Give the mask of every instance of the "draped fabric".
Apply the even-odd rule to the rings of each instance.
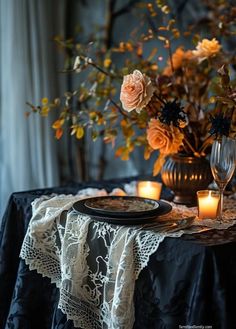
[[[0,18],[1,26],[0,30],[1,46],[0,79],[1,83],[0,104],[0,216],[4,209],[8,196],[14,191],[49,186],[58,184],[58,172],[57,145],[50,127],[52,118],[41,118],[37,115],[31,115],[27,120],[23,113],[29,109],[25,103],[28,102],[39,105],[42,97],[47,97],[51,100],[59,94],[60,68],[57,61],[58,52],[53,41],[53,36],[62,32],[64,24],[65,6],[65,0],[58,1],[54,0],[17,0],[2,0],[0,4]]]
[[[236,263],[235,244],[236,228],[234,227],[229,230],[223,230],[224,236],[222,242],[217,241],[216,231],[212,230],[195,236],[190,239],[185,236],[181,239],[167,238],[162,242],[157,252],[152,255],[148,264],[141,272],[135,284],[134,304],[135,308],[135,320],[134,329],[177,329],[180,325],[205,326],[220,329],[236,329],[235,306],[236,282]],[[44,278],[35,271],[31,271],[19,257],[20,248],[31,216],[31,202],[42,194],[61,193],[75,193],[80,189],[87,187],[105,188],[110,191],[115,187],[122,186],[117,180],[116,184],[112,183],[92,184],[86,186],[82,184],[62,188],[38,190],[28,192],[14,193],[11,197],[3,219],[3,224],[0,231],[0,328],[7,329],[74,329],[73,322],[66,319],[66,317],[57,307],[59,292],[48,278]],[[231,231],[233,240],[227,237]]]

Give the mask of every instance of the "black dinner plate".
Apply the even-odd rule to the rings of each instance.
[[[133,217],[145,215],[155,215],[156,211],[159,207],[159,204],[157,200],[134,196],[102,196],[89,198],[83,202],[85,206],[93,211],[100,214],[105,215],[124,217]]]
[[[132,217],[122,216],[118,214],[114,215],[104,214],[98,213],[89,208],[85,206],[85,202],[89,199],[83,199],[74,203],[73,208],[76,211],[84,215],[89,215],[92,219],[103,222],[107,222],[111,224],[126,225],[136,225],[149,223],[158,220],[158,216],[160,216],[168,213],[172,210],[172,206],[168,203],[162,200],[158,200],[159,207],[156,209],[154,214],[136,215],[138,216]]]

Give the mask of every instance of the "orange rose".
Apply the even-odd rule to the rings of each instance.
[[[184,136],[179,130],[177,127],[164,125],[159,120],[155,119],[151,119],[150,123],[149,121],[149,126],[147,130],[147,139],[150,146],[155,150],[159,150],[161,154],[168,155],[173,153],[177,153],[182,143]]]
[[[218,41],[214,37],[212,40],[204,39],[203,38],[202,42],[198,42],[196,49],[192,51],[193,55],[199,59],[201,61],[205,59],[206,58],[214,56],[220,51],[221,46]]]
[[[120,99],[122,103],[122,107],[129,112],[135,109],[138,112],[146,106],[149,102],[153,94],[154,90],[152,83],[150,78],[143,74],[138,70],[136,70],[131,74],[124,76],[123,82],[121,88]]]
[[[178,47],[174,53],[173,52],[172,58],[172,62],[174,70],[176,70],[180,68],[185,60],[190,60],[192,57],[192,51],[184,51],[182,47]],[[167,76],[169,76],[173,74],[172,69],[170,63],[170,61],[168,61],[168,66],[163,70],[163,74]]]

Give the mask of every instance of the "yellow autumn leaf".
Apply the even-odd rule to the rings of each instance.
[[[76,137],[77,139],[81,139],[84,135],[84,128],[80,126],[78,126],[76,132]]]
[[[184,33],[183,31],[183,36],[187,37],[191,35],[191,32],[189,31],[185,31]]]
[[[128,124],[126,120],[124,119],[122,119],[120,123],[121,127],[127,127]]]
[[[137,48],[136,52],[137,56],[142,56],[143,54],[143,49],[141,45],[140,44]]]
[[[175,19],[170,19],[167,26],[167,30],[173,29],[173,26],[175,23],[176,22]]]
[[[129,152],[129,153],[133,152],[134,148],[134,146],[133,141],[132,143],[128,143],[127,149]]]
[[[59,119],[57,120],[52,124],[52,128],[54,129],[58,129],[61,128],[64,123],[65,120],[63,119]]]
[[[117,148],[115,154],[116,157],[120,157],[124,149],[124,148],[125,147],[121,146]]]
[[[155,176],[159,174],[165,162],[165,156],[161,154],[160,154],[156,161],[155,161],[153,169],[153,176]]]
[[[152,64],[150,68],[152,71],[157,71],[158,69],[158,65],[156,64]]]
[[[125,161],[129,160],[129,153],[130,153],[128,149],[124,150],[124,151],[121,156],[121,160]]]
[[[47,106],[42,106],[41,111],[42,112],[40,112],[42,116],[47,116],[49,112],[49,107]]]
[[[216,102],[216,98],[213,96],[212,95],[209,99],[209,103],[212,104]]]
[[[153,152],[153,149],[148,146],[146,146],[144,152],[144,158],[145,160],[149,160],[150,157],[152,152]]]
[[[164,26],[162,26],[157,29],[160,31],[166,31],[168,29]]]
[[[122,127],[122,131],[124,136],[127,138],[129,138],[135,135],[134,129],[130,126],[125,126],[127,127]]]
[[[173,29],[172,30],[173,35],[176,39],[180,37],[180,33],[178,29],[175,28]]]
[[[126,46],[127,51],[131,51],[129,52],[133,51],[133,45],[129,42],[127,42],[125,46]]]
[[[96,141],[99,135],[99,132],[94,130],[92,132],[92,140],[95,141]]]
[[[102,116],[100,117],[99,117],[97,121],[97,125],[107,124],[106,123],[106,122]]]
[[[48,99],[49,98],[45,97],[41,99],[41,102],[43,105],[47,105],[48,103]]]
[[[91,120],[96,120],[97,118],[97,113],[94,111],[93,111],[89,113],[89,116]]]
[[[170,12],[170,10],[168,6],[166,5],[162,7],[161,8],[162,12],[165,14],[169,14]]]
[[[147,6],[148,9],[152,17],[155,17],[157,14],[154,9],[153,6],[153,4],[152,3],[148,3]]]
[[[120,42],[119,45],[119,51],[124,52],[125,50],[125,46],[124,42]]]
[[[97,77],[98,84],[99,83],[103,83],[105,81],[106,77],[107,76],[103,73],[102,72],[98,72]]]
[[[162,36],[158,36],[158,39],[162,41],[166,41],[166,38]]]
[[[103,64],[105,68],[109,68],[112,62],[110,58],[107,58],[105,59]]]

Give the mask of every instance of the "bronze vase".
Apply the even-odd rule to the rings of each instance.
[[[163,167],[161,174],[163,183],[168,187],[174,192],[174,202],[176,203],[190,205],[196,205],[197,201],[196,193],[198,190],[202,190],[207,189],[208,185],[213,181],[213,178],[209,162],[206,158],[199,158],[181,155],[182,154],[177,154],[168,158]]]

